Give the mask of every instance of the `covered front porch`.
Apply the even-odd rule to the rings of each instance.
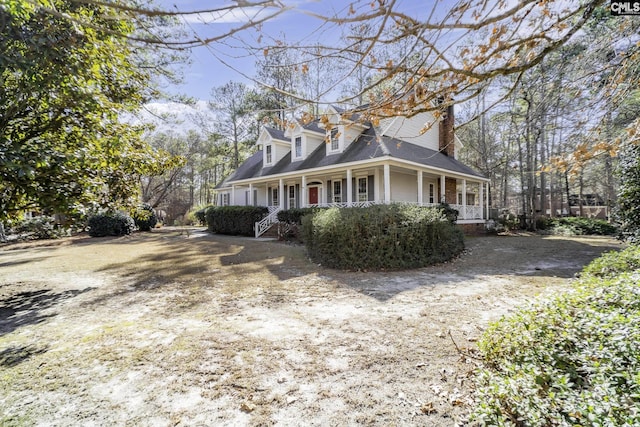
[[[328,170],[292,176],[268,177],[232,183],[229,189],[220,189],[219,204],[268,206],[270,213],[261,226],[268,228],[273,222],[277,222],[277,212],[285,209],[311,207],[364,207],[376,204],[403,203],[425,206],[434,206],[443,201],[459,212],[458,223],[465,224],[485,222],[488,214],[488,180],[480,177],[458,175],[425,168],[409,169],[404,165],[385,164],[356,167],[339,170]]]

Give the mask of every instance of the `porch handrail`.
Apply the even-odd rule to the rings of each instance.
[[[277,217],[278,212],[282,209],[278,206],[268,206],[269,214],[260,221],[255,223],[254,227],[255,231],[255,237],[258,238],[268,230],[274,223],[278,222]]]

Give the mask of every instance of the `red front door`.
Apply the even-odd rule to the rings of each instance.
[[[318,204],[318,187],[309,187],[309,199],[308,203],[313,205]]]

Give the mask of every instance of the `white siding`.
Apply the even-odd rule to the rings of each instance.
[[[325,139],[323,135],[309,134],[305,134],[303,137],[303,157],[305,158],[321,145],[325,143]]]
[[[426,112],[417,115],[411,118],[398,117],[393,119],[386,119],[381,122],[380,128],[384,135],[390,137],[415,144],[423,147],[432,149],[437,151],[439,148],[438,142],[439,136],[439,124],[431,113]],[[423,128],[431,123],[431,128],[425,133],[421,135],[420,133]]]
[[[347,125],[340,126],[340,131],[342,132],[341,139],[341,150],[344,151],[363,131],[362,127],[355,124]]]
[[[268,204],[267,196],[264,187],[255,187],[253,188],[257,190],[257,198],[256,196],[257,202],[257,206],[267,206]]]
[[[438,191],[439,193],[439,187],[437,181],[423,178],[423,203],[426,204],[430,203],[430,191],[429,184],[433,185],[433,203],[439,203]]]
[[[291,149],[291,145],[288,143],[284,143],[277,141],[273,141],[272,145],[273,147],[273,165],[274,165],[289,153]]]
[[[417,202],[417,177],[414,175],[397,173],[391,172],[391,200],[394,202]]]
[[[245,195],[248,188],[237,186],[234,191],[232,199],[230,199],[230,204],[233,205],[244,206],[246,205],[245,201],[246,197]]]

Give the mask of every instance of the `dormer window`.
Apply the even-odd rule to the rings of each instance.
[[[303,137],[300,136],[296,137],[294,142],[295,158],[301,158],[302,156],[302,138]]]
[[[265,163],[268,165],[272,164],[272,157],[273,159],[272,152],[272,147],[271,145],[267,145],[265,146],[266,156]]]
[[[338,151],[339,149],[339,134],[338,129],[339,128],[335,127],[331,129],[330,134],[330,151]]]

